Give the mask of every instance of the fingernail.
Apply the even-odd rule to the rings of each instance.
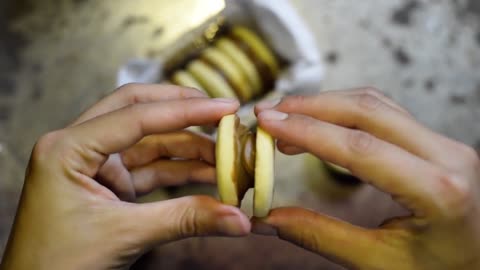
[[[194,92],[200,96],[205,97],[207,97],[208,96],[206,92],[200,89],[192,87],[185,87],[191,90],[196,91]]]
[[[265,100],[257,104],[256,107],[259,110],[263,110],[270,109],[274,107],[280,103],[281,99],[277,98],[278,99]]]
[[[212,101],[220,103],[227,103],[231,104],[239,102],[237,101],[239,100],[232,98],[216,98],[212,99]]]
[[[288,118],[288,114],[282,112],[270,110],[266,110],[266,111],[261,112],[258,117],[264,120],[271,121],[279,121],[284,120]]]
[[[255,234],[262,235],[273,236],[277,236],[278,234],[276,228],[268,224],[261,221],[253,221],[252,226],[251,232]]]
[[[250,223],[247,218],[243,218],[238,215],[235,214],[231,215],[227,215],[222,217],[218,219],[218,225],[221,233],[222,233],[229,236],[241,236],[246,235],[249,233],[250,229]]]

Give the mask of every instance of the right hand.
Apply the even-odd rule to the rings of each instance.
[[[277,144],[279,150],[287,154],[310,152],[322,159],[349,169],[353,174],[382,191],[390,194],[394,200],[411,211],[411,216],[394,218],[386,221],[378,229],[366,229],[320,214],[300,208],[281,208],[272,210],[267,218],[254,220],[253,232],[274,235],[325,256],[336,262],[355,269],[392,269],[405,270],[480,269],[480,160],[472,148],[433,132],[417,122],[402,108],[376,90],[368,89],[357,90],[325,92],[313,97],[294,96],[285,98],[278,104],[259,104],[256,109],[260,126],[279,140]]]

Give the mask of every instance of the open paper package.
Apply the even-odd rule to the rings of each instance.
[[[255,104],[266,99],[280,98],[286,95],[295,94],[312,94],[319,91],[324,72],[319,50],[316,45],[313,35],[304,23],[288,0],[227,0],[223,11],[208,20],[180,38],[159,57],[154,59],[133,59],[119,69],[117,82],[118,86],[128,83],[171,83],[172,74],[180,69],[185,69],[187,65],[204,53],[205,49],[214,46],[219,39],[230,34],[231,29],[240,26],[252,30],[267,46],[273,53],[279,64],[279,71],[267,89],[263,89],[261,93],[248,100],[243,100],[238,114],[242,122],[248,126],[253,126],[256,122],[253,110]]]

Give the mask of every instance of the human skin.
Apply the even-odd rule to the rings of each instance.
[[[189,182],[215,184],[214,142],[205,137],[182,129],[196,125],[214,125],[225,115],[233,113],[240,107],[237,101],[226,99],[210,99],[197,90],[173,86],[129,84],[119,89],[96,104],[66,128],[48,133],[39,139],[32,152],[14,225],[0,269],[4,270],[41,269],[124,269],[129,267],[136,259],[154,246],[189,237],[210,235],[229,236],[242,236],[250,233],[250,221],[238,208],[224,205],[212,198],[204,196],[191,196],[151,203],[135,204],[136,198],[165,185],[180,185]]]
[[[40,139],[33,150],[13,230],[0,269],[126,269],[140,256],[154,246],[191,236],[208,235],[241,236],[248,234],[250,227],[249,219],[236,208],[223,205],[209,197],[195,196],[144,204],[134,204],[136,198],[164,185],[179,185],[187,182],[214,183],[214,143],[205,137],[182,130],[191,125],[216,124],[222,116],[233,113],[238,109],[238,102],[227,100],[212,100],[195,90],[171,86],[149,85],[127,85],[96,104],[68,127],[47,134]],[[274,235],[313,251],[352,269],[479,269],[480,237],[479,190],[480,168],[478,156],[470,147],[435,133],[415,121],[410,114],[375,89],[325,92],[315,97],[291,96],[279,102],[259,104],[256,109],[260,126],[278,139],[277,147],[286,154],[312,153],[320,158],[347,168],[365,182],[385,192],[411,212],[411,216],[395,218],[387,221],[377,229],[366,229],[301,208],[281,208],[272,210],[267,218],[253,220],[253,232]]]
[[[287,97],[279,101],[270,101],[257,105],[256,112],[260,126],[278,139],[277,145],[281,152],[292,155],[309,152],[322,159],[346,168],[366,183],[390,195],[397,202],[410,211],[411,215],[389,219],[376,229],[362,228],[322,214],[295,207],[273,209],[267,218],[253,220],[253,231],[260,234],[273,235],[322,255],[351,269],[373,270],[378,269],[407,270],[480,269],[480,162],[476,151],[468,146],[433,132],[419,123],[405,110],[377,90],[369,88],[344,91],[328,91],[312,97],[296,96]]]

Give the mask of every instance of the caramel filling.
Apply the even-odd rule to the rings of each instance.
[[[235,141],[233,150],[236,157],[234,169],[232,173],[232,181],[236,184],[239,198],[243,198],[244,195],[248,189],[254,186],[254,179],[255,157],[255,136],[248,128],[241,124],[237,117],[235,124]]]
[[[254,179],[255,167],[256,145],[255,140],[256,142],[256,134],[252,133],[253,132],[250,132],[246,133],[241,143],[241,164],[244,169],[249,177]]]
[[[236,126],[236,138],[237,142],[234,150],[237,154],[238,162],[239,169],[245,173],[248,178],[254,179],[255,166],[256,150],[256,134],[251,131],[245,126],[239,123],[239,119],[237,119]]]

